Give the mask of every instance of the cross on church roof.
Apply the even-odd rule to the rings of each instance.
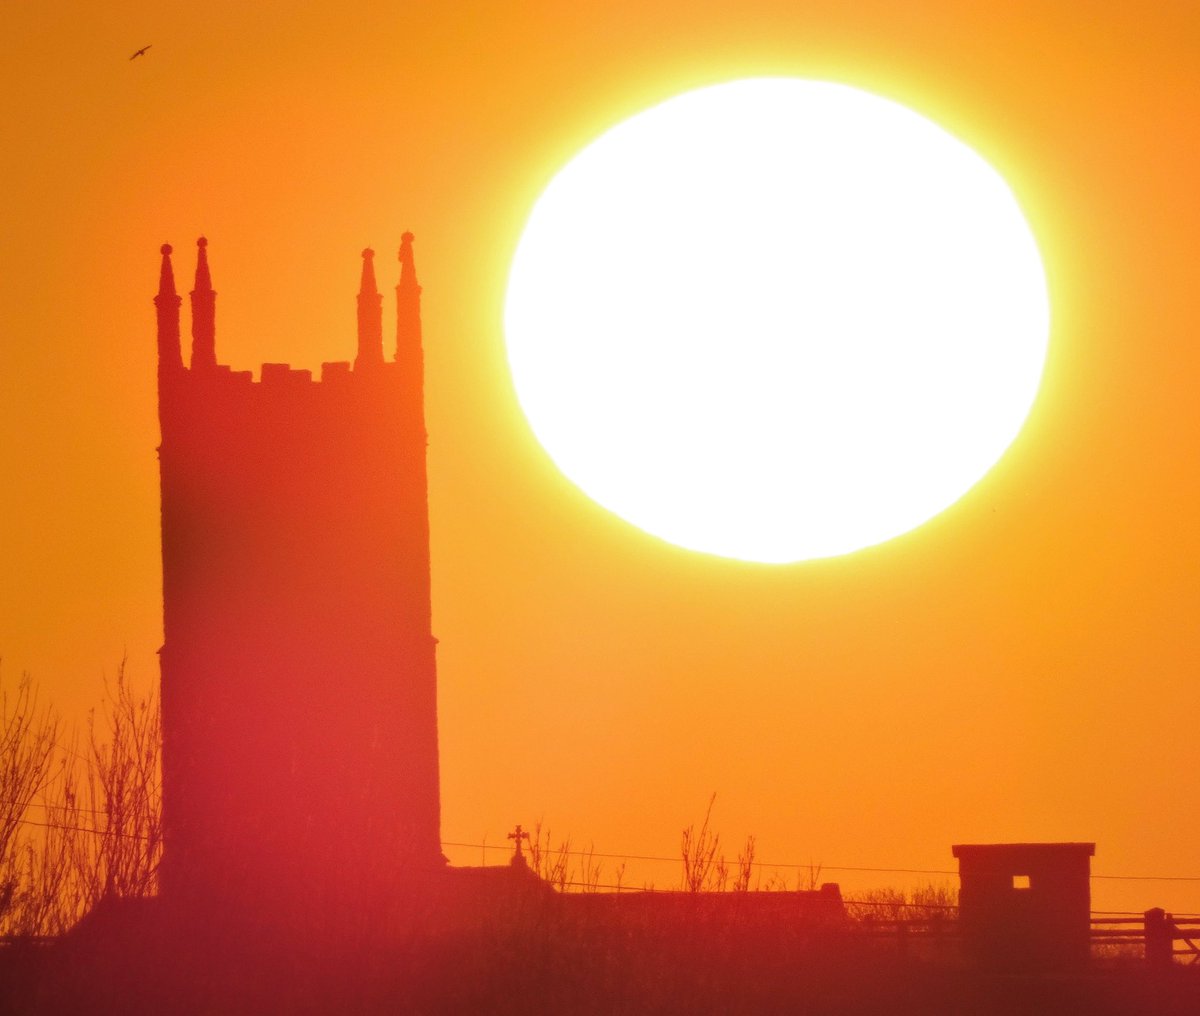
[[[527,864],[522,847],[522,839],[527,841],[531,838],[529,832],[524,830],[519,823],[513,832],[507,834],[507,838],[515,841],[515,853],[510,863],[514,866],[525,867]]]

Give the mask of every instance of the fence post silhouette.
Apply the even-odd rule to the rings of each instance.
[[[1155,908],[1144,912],[1145,959],[1149,967],[1156,969],[1168,968],[1172,962],[1174,936],[1171,918],[1162,908]]]

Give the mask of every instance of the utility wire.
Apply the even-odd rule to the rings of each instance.
[[[54,829],[84,833],[102,837],[110,837],[148,841],[152,839],[161,840],[161,836],[152,837],[142,834],[122,832],[114,829],[98,829],[72,825],[66,825],[59,823],[42,822],[30,819],[22,819],[23,824],[36,826],[48,829]]]
[[[960,872],[949,869],[933,869],[837,866],[820,863],[814,864],[781,863],[754,861],[750,863],[754,867],[773,869],[788,869],[806,871],[853,872],[902,874],[918,874],[956,876]],[[681,857],[603,853],[583,850],[552,849],[546,852],[555,856],[572,856],[620,860],[635,860],[681,864]],[[1161,881],[1200,882],[1200,876],[1121,875],[1093,874],[1089,877],[1095,879],[1141,881]],[[477,844],[443,841],[442,846],[510,852],[514,848],[497,844]]]
[[[48,812],[59,811],[71,811],[96,815],[108,815],[107,811],[103,809],[91,808],[73,804],[52,804],[41,801],[29,801],[25,807],[36,807]],[[7,801],[0,801],[0,807],[20,807],[19,802]]]
[[[547,879],[552,885],[593,890],[602,889],[625,893],[659,893],[685,896],[691,893],[681,889],[661,889],[651,886]],[[959,905],[856,899],[842,899],[843,904],[861,907],[929,910],[958,911]],[[152,837],[142,834],[99,829],[22,819],[22,823],[49,829],[58,829],[102,836],[149,841]],[[1101,921],[1106,917],[1143,917],[1141,911],[1090,911],[1092,917]],[[833,868],[829,870],[854,870],[858,871],[940,873],[921,869],[862,868]],[[441,846],[507,850],[511,848],[443,841]],[[1178,923],[1200,922],[1200,915],[1174,914],[1173,919]],[[636,859],[636,855],[606,855],[585,853],[584,856]],[[1140,876],[1091,876],[1095,878],[1121,878],[1135,880]],[[643,857],[649,860],[675,860],[661,857]],[[1172,878],[1164,876],[1145,876],[1146,879]],[[559,851],[559,854],[573,854],[585,852]],[[731,895],[737,890],[727,890]],[[1200,879],[1185,879],[1192,882]]]
[[[914,874],[954,876],[960,874],[957,870],[851,866],[840,866],[824,864],[802,864],[753,861],[751,867],[776,870],[783,869],[806,871],[850,872],[888,874]],[[556,856],[570,856],[609,860],[635,860],[679,864],[682,858],[652,855],[620,854],[573,850],[550,850],[549,854]],[[1200,876],[1136,875],[1093,874],[1089,878],[1096,880],[1131,881],[1200,882]],[[144,836],[77,826],[65,826],[58,823],[42,822],[28,818],[20,818],[18,823],[46,828],[59,828],[103,836],[110,835],[148,839]],[[455,841],[441,841],[442,847],[491,851],[512,852],[512,846],[466,843]],[[96,815],[106,815],[105,810],[73,806],[30,802],[30,806],[39,807],[46,811],[67,810]]]

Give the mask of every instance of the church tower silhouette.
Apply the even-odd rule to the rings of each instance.
[[[263,364],[259,380],[217,362],[215,307],[206,240],[201,237],[191,304],[191,365],[185,367],[170,245],[163,245],[157,307],[164,641],[161,651],[164,821],[163,897],[213,907],[257,897],[275,903],[376,898],[441,870],[435,647],[432,631],[420,303],[410,232],[400,246],[395,355],[384,358],[381,302],[371,250],[363,250],[355,361],[323,363],[320,379],[284,364]]]

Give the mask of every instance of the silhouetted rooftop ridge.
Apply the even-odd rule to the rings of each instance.
[[[1022,853],[1043,853],[1047,854],[1078,853],[1093,857],[1096,844],[1092,842],[1069,841],[1071,842],[1030,842],[974,844],[956,844],[951,847],[953,857],[960,857],[964,854],[976,856],[998,856]]]

